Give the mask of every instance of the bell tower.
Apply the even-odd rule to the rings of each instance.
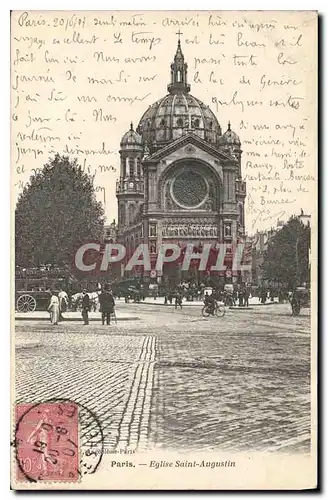
[[[142,137],[133,129],[133,124],[131,123],[129,131],[124,134],[120,144],[121,148],[119,152],[120,154],[120,177],[117,182],[116,193],[118,201],[118,228],[120,233],[125,228],[131,226],[142,205],[144,197],[144,182],[142,165],[143,149]]]

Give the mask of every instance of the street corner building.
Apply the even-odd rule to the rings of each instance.
[[[187,67],[179,40],[175,56],[170,68],[170,82],[167,87],[168,94],[150,106],[144,113],[135,129],[131,123],[130,128],[123,136],[120,145],[120,177],[117,183],[118,219],[118,238],[127,250],[127,255],[131,255],[141,242],[148,242],[151,261],[155,263],[161,243],[176,243],[183,250],[189,242],[197,248],[204,243],[225,243],[234,245],[243,240],[245,229],[244,207],[246,194],[246,184],[242,181],[241,162],[242,153],[240,140],[229,124],[224,134],[217,118],[208,106],[190,94],[190,86],[187,79]],[[162,271],[150,271],[151,277],[159,279],[170,276],[180,279],[188,276],[181,275],[181,261],[174,264],[165,264]],[[230,270],[232,258],[227,264],[227,269],[221,279],[225,282],[232,282],[238,279]]]

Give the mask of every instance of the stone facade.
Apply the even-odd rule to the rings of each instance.
[[[197,245],[210,242],[214,245],[219,242],[236,243],[243,238],[245,230],[244,221],[244,204],[246,193],[246,185],[241,179],[241,158],[242,154],[239,137],[231,130],[229,122],[227,131],[222,135],[220,125],[209,107],[189,94],[190,87],[187,82],[187,65],[184,61],[179,40],[177,52],[171,67],[171,81],[168,86],[169,94],[149,107],[142,117],[136,130],[131,126],[129,131],[122,137],[120,153],[121,160],[120,177],[117,183],[118,215],[118,236],[121,242],[126,245],[128,257],[140,242],[149,243],[151,257],[155,260],[159,246],[163,242],[176,242],[183,248],[189,241]]]

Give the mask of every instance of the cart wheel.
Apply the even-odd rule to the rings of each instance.
[[[17,311],[20,312],[31,312],[35,311],[36,307],[36,301],[34,297],[30,295],[26,294],[19,296],[16,303]]]
[[[225,307],[221,305],[218,305],[216,309],[216,316],[219,317],[223,317],[225,314]]]
[[[202,315],[205,317],[209,317],[210,313],[208,310],[208,307],[206,306],[205,305],[202,309]]]

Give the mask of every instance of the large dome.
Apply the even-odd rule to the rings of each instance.
[[[189,131],[191,131],[203,139],[211,143],[217,144],[218,139],[221,135],[221,128],[215,116],[208,106],[198,99],[189,94],[190,86],[187,82],[187,63],[185,63],[179,39],[176,53],[171,68],[171,80],[168,86],[168,90],[169,94],[164,97],[153,104],[148,108],[142,117],[137,128],[137,132],[141,135],[143,140],[151,149],[155,149],[164,145],[180,137]]]
[[[202,101],[183,91],[179,90],[177,92],[167,95],[150,106],[146,111],[142,117],[137,128],[137,132],[141,135],[145,143],[151,144],[153,143],[162,144],[176,139],[182,136],[185,132],[191,131],[206,141],[213,143],[217,143],[218,139],[221,135],[221,128],[213,112]]]

